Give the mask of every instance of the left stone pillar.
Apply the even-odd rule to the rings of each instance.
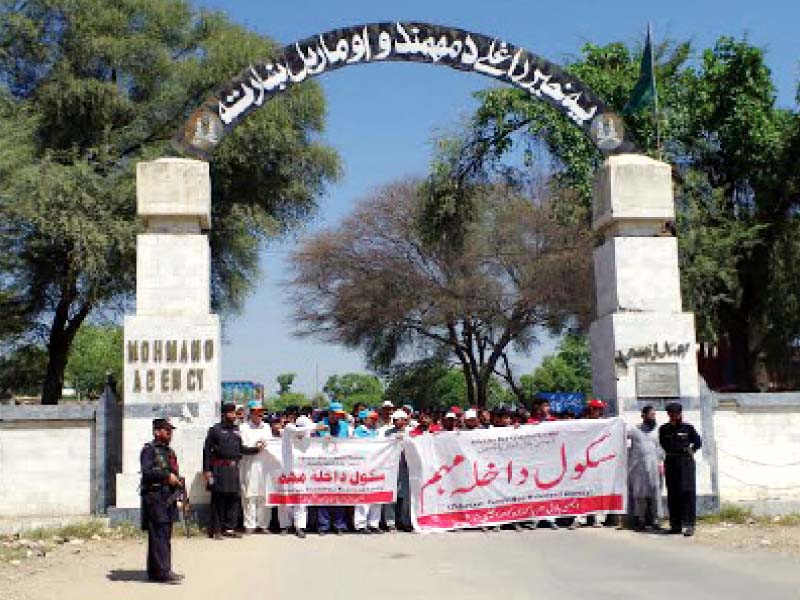
[[[136,314],[124,318],[124,353],[122,473],[117,476],[116,510],[109,511],[113,518],[131,518],[139,508],[139,455],[143,444],[152,438],[151,423],[155,417],[169,417],[176,426],[172,445],[176,452],[193,504],[207,503],[207,496],[202,479],[202,447],[207,429],[218,419],[220,400],[220,325],[218,316],[210,313],[210,253],[207,232],[210,227],[210,204],[211,192],[208,162],[194,160],[167,158],[137,164],[137,211],[147,230],[137,237]]]

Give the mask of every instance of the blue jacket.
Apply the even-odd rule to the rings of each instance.
[[[359,438],[366,438],[377,437],[378,433],[377,429],[370,429],[362,424],[356,427],[354,433],[354,437]]]
[[[337,434],[336,438],[350,438],[350,426],[348,422],[344,420],[340,420]],[[318,431],[314,434],[318,437],[328,437],[331,435],[329,431]],[[330,425],[327,418],[324,418],[321,423],[328,426]]]

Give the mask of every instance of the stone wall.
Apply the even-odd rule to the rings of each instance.
[[[106,394],[101,402],[83,405],[37,406],[0,406],[0,519],[100,514],[115,504],[114,473],[120,472],[121,460],[119,407],[115,397]],[[684,400],[686,420],[696,426],[704,441],[704,450],[697,455],[698,491],[702,513],[714,510],[720,502],[748,505],[760,513],[800,511],[800,394],[718,394],[701,396],[699,401]],[[192,415],[198,408],[189,404],[189,412],[181,415],[182,407],[172,416],[179,428],[174,434],[181,465],[194,474],[198,471],[204,428],[194,427]],[[189,484],[198,506],[209,500],[199,477],[190,477]],[[141,421],[143,427],[136,445],[150,439],[149,419],[133,418],[128,423]],[[621,414],[629,424],[638,424],[640,406],[632,406]],[[661,402],[656,401],[659,424],[666,420]],[[138,465],[132,468],[131,477],[138,479]],[[136,505],[137,496],[129,499],[127,505]]]
[[[104,513],[107,506],[114,503],[114,474],[120,470],[121,446],[121,411],[113,387],[107,387],[100,401],[77,405],[72,403],[53,406],[0,406],[0,518],[84,516]]]
[[[716,405],[714,415],[719,471],[719,483],[721,498],[725,502],[750,505],[759,512],[777,512],[800,511],[800,393],[788,394],[719,394],[714,396]]]

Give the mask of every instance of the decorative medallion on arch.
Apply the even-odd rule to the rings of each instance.
[[[272,59],[251,65],[236,78],[194,111],[174,140],[177,146],[190,155],[208,160],[223,138],[249,115],[275,95],[298,83],[345,66],[390,61],[416,62],[443,65],[459,70],[478,73],[505,82],[549,103],[585,133],[603,153],[612,154],[636,152],[636,146],[624,133],[621,120],[609,110],[601,100],[578,79],[541,57],[502,40],[453,28],[417,22],[385,22],[333,30],[286,46]]]

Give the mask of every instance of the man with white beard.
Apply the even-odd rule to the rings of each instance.
[[[240,475],[240,489],[243,513],[244,526],[247,533],[267,533],[270,519],[270,511],[266,504],[266,480],[268,468],[268,454],[265,450],[256,454],[244,455],[239,463]],[[243,445],[253,447],[260,442],[266,443],[273,438],[270,426],[264,423],[263,418],[264,410],[262,404],[256,400],[250,400],[247,405],[249,412],[249,419],[239,427]]]
[[[640,532],[649,526],[656,531],[661,530],[660,521],[662,517],[661,498],[662,493],[664,452],[659,442],[658,429],[656,425],[656,414],[654,408],[650,405],[643,407],[641,415],[642,423],[626,430],[630,445],[628,459],[628,478],[632,501],[632,511],[636,521],[634,527]]]

